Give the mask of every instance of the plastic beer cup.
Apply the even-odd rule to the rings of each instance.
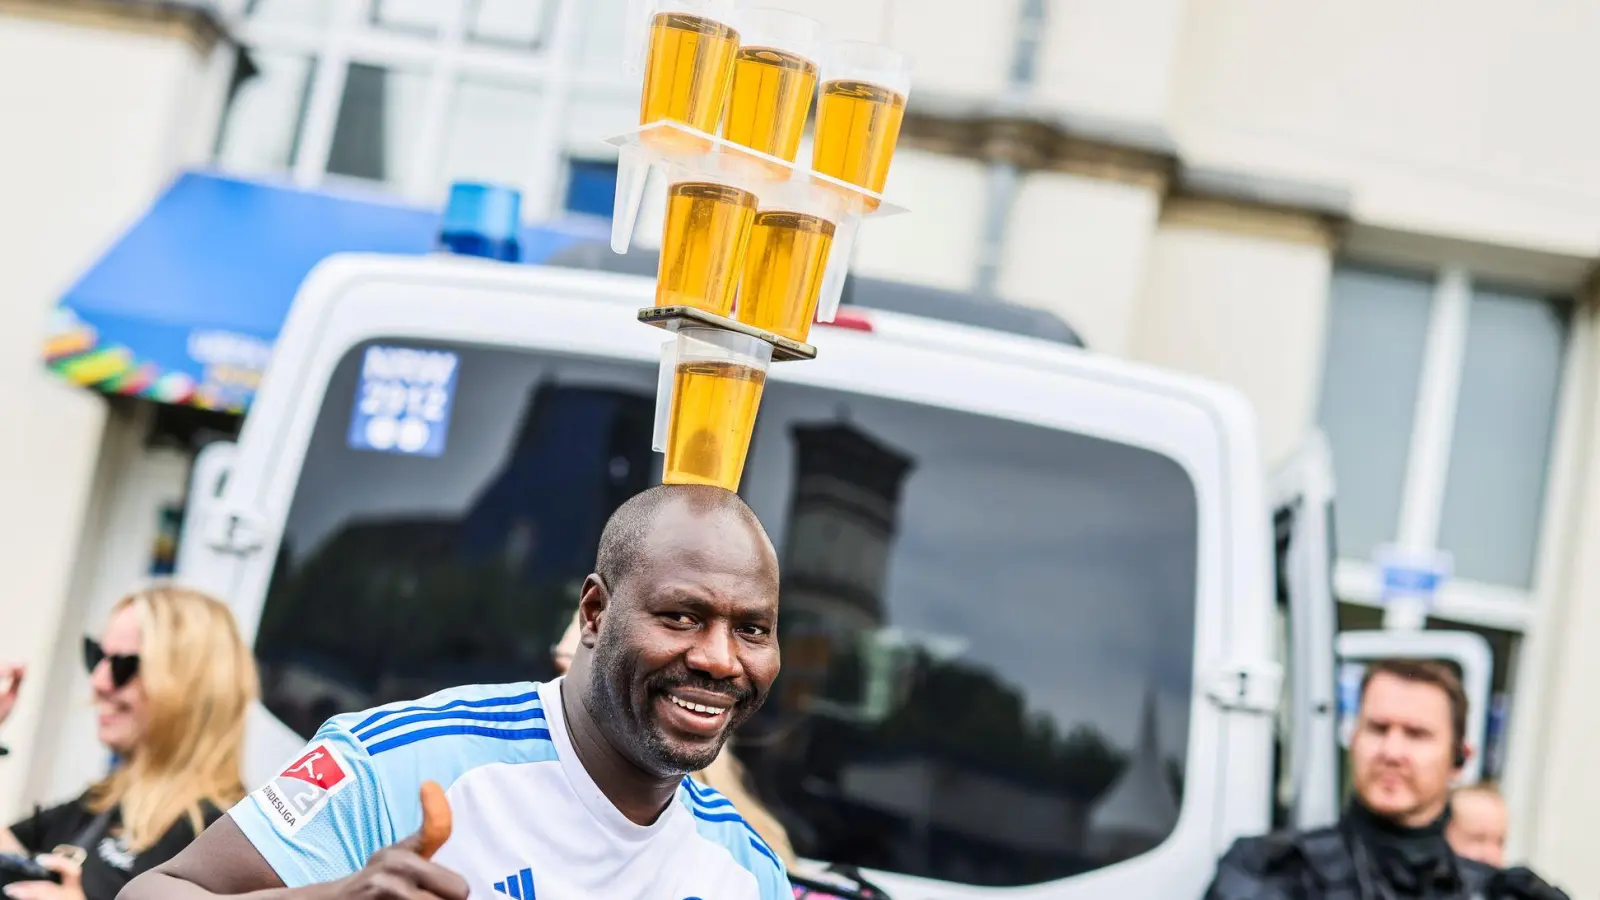
[[[882,44],[840,40],[829,45],[825,56],[813,148],[813,170],[881,195],[899,137],[910,86],[910,67],[906,56]],[[866,211],[870,212],[876,205],[869,202]]]
[[[910,64],[904,54],[881,44],[840,40],[829,45],[825,55],[813,147],[813,170],[881,196],[897,145],[910,87]],[[879,207],[877,198],[853,197],[851,213],[839,221],[819,301],[818,321],[833,321],[853,251],[861,213],[871,213]]]
[[[757,338],[713,328],[681,327],[673,350],[663,354],[663,364],[673,367],[671,394],[666,400],[667,419],[663,484],[710,484],[735,492],[739,486],[771,359],[772,346]],[[658,417],[662,398],[658,395]]]
[[[735,316],[740,322],[802,342],[807,340],[812,323],[817,317],[819,299],[838,224],[842,221],[843,204],[832,192],[807,189],[803,184],[791,183],[766,189],[762,207],[755,213],[740,282]]]
[[[717,131],[728,94],[739,37],[731,22],[733,0],[636,0],[630,5],[628,28],[629,59],[639,59],[643,71],[639,119],[641,127],[664,119],[712,134]],[[611,241],[614,252],[627,252],[651,168],[642,147],[631,146],[620,149]],[[647,135],[646,140],[672,145],[685,140],[680,132]]]
[[[686,306],[726,317],[731,314],[754,217],[759,201],[751,186],[732,176],[690,174],[680,169],[668,188],[657,275],[656,307]]]
[[[741,36],[732,23],[732,4],[723,0],[657,0],[650,17],[640,104],[639,125],[647,125],[660,120],[676,121],[703,132],[716,133],[725,106]]]
[[[733,18],[739,34],[740,45],[736,53],[727,104],[722,119],[722,136],[727,140],[792,163],[795,159],[816,90],[826,37],[822,25],[810,17],[782,10],[759,8],[738,11]]]

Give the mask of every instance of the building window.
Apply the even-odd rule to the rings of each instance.
[[[569,163],[569,174],[564,205],[566,211],[575,214],[608,217],[612,214],[616,187],[617,167],[616,162],[575,159]]]
[[[562,175],[569,157],[608,163],[615,153],[601,141],[636,124],[637,88],[622,67],[621,0],[223,0],[223,12],[233,18],[248,60],[219,130],[214,157],[221,168],[253,175],[286,175],[302,185],[318,186],[328,179],[350,180],[424,204],[440,203],[453,179],[489,181],[521,189],[527,219],[537,221],[560,215],[571,187]]]
[[[434,184],[435,196],[441,196],[453,180],[477,180],[512,185],[527,190],[528,179],[533,176],[533,156],[540,146],[541,115],[548,96],[538,83],[496,80],[485,75],[462,78],[454,87],[447,112],[443,149]]]
[[[1441,615],[1501,627],[1523,627],[1531,610],[1527,600],[1537,582],[1536,562],[1571,323],[1570,301],[1491,284],[1457,268],[1426,276],[1350,265],[1336,270],[1332,281],[1320,420],[1331,445],[1338,490],[1339,593],[1346,600],[1376,602],[1378,581],[1369,561],[1378,546],[1394,543],[1410,549],[1440,549],[1452,553],[1454,570],[1436,609]]]
[[[1332,280],[1320,419],[1330,441],[1338,487],[1337,544],[1342,555],[1368,560],[1378,545],[1394,541],[1397,531],[1432,301],[1432,284],[1424,278],[1382,272],[1346,269],[1336,272]]]
[[[1438,535],[1438,545],[1453,553],[1458,577],[1525,588],[1533,584],[1539,528],[1554,437],[1562,370],[1569,329],[1569,304],[1534,296],[1486,288],[1474,292],[1462,365]]]
[[[215,156],[218,164],[231,170],[249,174],[287,171],[293,166],[311,80],[313,59],[302,53],[261,50],[250,55],[252,69],[234,93],[216,143]]]
[[[334,131],[325,166],[326,173],[399,185],[407,175],[417,150],[428,78],[422,71],[353,63],[347,70]]]

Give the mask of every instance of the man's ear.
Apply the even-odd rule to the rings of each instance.
[[[609,593],[603,581],[598,574],[589,574],[581,587],[578,614],[580,630],[580,643],[584,646],[592,649],[597,639],[604,613],[609,604]]]

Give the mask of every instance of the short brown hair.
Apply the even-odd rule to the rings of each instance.
[[[1430,660],[1400,659],[1386,659],[1372,662],[1368,665],[1361,686],[1361,697],[1363,701],[1372,679],[1381,674],[1387,674],[1407,681],[1431,685],[1444,692],[1449,702],[1453,745],[1458,756],[1464,755],[1468,701],[1460,678],[1452,667],[1444,663]]]

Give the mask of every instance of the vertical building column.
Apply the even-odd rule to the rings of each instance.
[[[0,816],[20,811],[28,801],[51,799],[24,795],[24,780],[32,767],[62,631],[80,629],[67,605],[93,497],[107,418],[106,399],[47,375],[40,342],[57,298],[121,231],[134,221],[196,147],[192,107],[222,33],[216,20],[197,6],[123,0],[0,0],[0,81],[40,87],[15,93],[1,111],[7,126],[0,192],[7,202],[0,229],[7,262],[0,274],[0,418],[17,432],[0,453],[0,507],[15,512],[0,522],[0,546],[7,548],[0,571],[0,597],[7,598],[0,636],[0,660],[26,662],[32,675],[3,734],[14,755],[0,769]]]
[[[1574,495],[1563,545],[1569,549],[1564,572],[1549,589],[1548,609],[1542,611],[1522,652],[1528,653],[1519,672],[1518,696],[1512,712],[1511,766],[1506,787],[1512,810],[1510,850],[1574,897],[1595,895],[1600,889],[1600,870],[1594,863],[1595,810],[1600,808],[1600,770],[1594,763],[1594,747],[1600,744],[1600,706],[1594,699],[1594,685],[1600,681],[1600,655],[1593,650],[1600,638],[1600,517],[1600,484],[1591,450],[1576,467]],[[1580,313],[1588,322],[1573,333],[1577,343],[1570,350],[1583,358],[1574,376],[1583,380],[1573,414],[1576,447],[1592,448],[1600,444],[1600,336],[1593,308]],[[1587,298],[1593,303],[1596,285],[1591,281]]]
[[[1172,161],[1164,134],[1125,125],[1093,129],[1076,122],[1065,124],[1025,173],[1006,229],[999,283],[1000,297],[1057,313],[1082,335],[1089,350],[1124,357],[1132,351],[1145,273]]]
[[[1241,390],[1256,408],[1263,431],[1263,451],[1269,464],[1283,460],[1300,445],[1315,422],[1332,254],[1341,229],[1343,198],[1338,193],[1298,186],[1245,182],[1219,173],[1186,173],[1163,207],[1153,245],[1132,355],[1140,360],[1221,381]]]

